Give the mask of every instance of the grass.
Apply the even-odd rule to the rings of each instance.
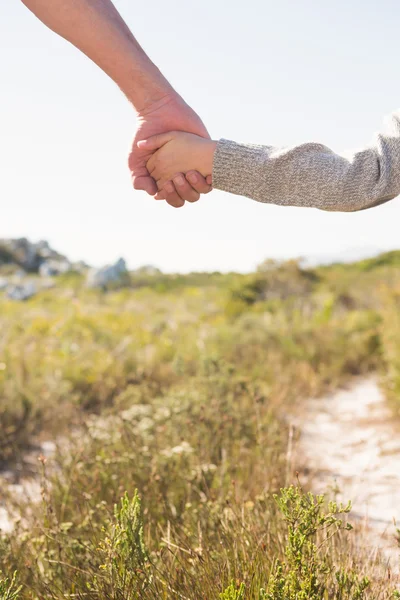
[[[86,290],[79,275],[59,278],[57,286],[20,305],[0,297],[0,395],[0,462],[9,465],[39,440],[61,436],[60,450],[49,466],[42,460],[42,503],[8,499],[22,517],[14,532],[0,540],[0,599],[11,598],[108,598],[173,598],[243,600],[351,599],[394,598],[395,590],[378,563],[373,565],[356,545],[356,535],[347,527],[348,509],[303,491],[286,463],[288,436],[286,415],[308,397],[333,389],[350,377],[380,370],[395,405],[400,391],[400,323],[397,318],[400,295],[399,260],[392,253],[370,264],[336,265],[307,271],[294,261],[282,264],[265,263],[252,275],[193,274],[188,276],[143,275],[128,288],[103,293]]]

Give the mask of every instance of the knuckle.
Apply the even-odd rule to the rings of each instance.
[[[181,198],[173,198],[171,199],[167,199],[167,202],[174,208],[182,208],[185,203],[185,201],[180,199]]]
[[[149,172],[153,172],[157,170],[157,163],[155,159],[153,158],[152,158],[147,162],[146,166]]]

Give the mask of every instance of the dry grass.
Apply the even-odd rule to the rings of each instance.
[[[286,464],[288,436],[285,414],[306,398],[335,387],[347,378],[379,368],[388,373],[388,383],[397,394],[399,328],[392,326],[400,278],[391,258],[388,263],[303,271],[295,262],[280,266],[266,265],[254,275],[163,277],[140,281],[140,287],[98,294],[84,290],[79,279],[62,279],[58,286],[21,305],[0,299],[0,379],[1,407],[0,458],[10,465],[18,453],[41,437],[73,436],[72,452],[60,452],[44,481],[43,503],[36,507],[21,507],[23,518],[15,533],[0,542],[0,570],[10,578],[15,569],[22,587],[19,598],[146,598],[183,598],[198,599],[251,600],[316,598],[367,599],[393,597],[392,584],[359,552],[351,551],[351,535],[332,521],[335,533],[315,555],[313,546],[323,533],[319,525],[307,538],[311,545],[302,546],[300,567],[288,557],[293,531],[273,496],[294,479]],[[142,499],[142,518],[138,518],[137,488]],[[126,491],[126,504],[113,513]],[[297,503],[308,498],[297,491]],[[367,571],[371,582],[362,584]],[[312,557],[313,569],[305,569]]]

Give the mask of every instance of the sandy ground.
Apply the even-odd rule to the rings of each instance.
[[[312,477],[312,487],[316,494],[338,488],[337,500],[345,502],[352,500],[352,518],[361,520],[367,531],[365,538],[371,550],[380,548],[394,574],[400,571],[400,547],[396,540],[396,520],[400,524],[400,427],[394,422],[389,408],[375,378],[368,378],[326,397],[309,401],[303,417],[293,424],[300,428],[300,438],[293,458],[295,465],[297,460],[307,467]]]
[[[317,493],[328,492],[332,488],[338,490],[336,500],[346,502],[351,499],[353,504],[352,517],[363,524],[365,542],[372,550],[381,549],[393,573],[400,574],[400,549],[396,539],[396,521],[400,522],[400,428],[398,424],[394,424],[390,410],[375,378],[368,378],[357,382],[350,387],[323,398],[310,400],[304,412],[302,404],[302,417],[294,420],[293,425],[300,430],[300,438],[291,456],[292,468],[304,471],[305,466],[311,478],[311,487]],[[33,501],[40,501],[40,484],[39,480],[18,477],[17,473],[11,472],[0,474],[0,531],[9,532],[13,530],[13,519],[9,514],[1,490],[6,487],[13,493],[30,497]],[[39,455],[51,456],[56,448],[53,442],[46,442],[41,448],[27,456],[28,460],[37,462]],[[39,473],[40,469],[32,469]]]
[[[40,475],[41,471],[39,461],[39,457],[49,458],[55,453],[56,447],[55,443],[51,441],[45,441],[34,451],[28,452],[24,458],[25,469],[31,465],[31,471],[36,475],[31,477],[23,476],[18,469],[14,470],[4,471],[0,474],[0,533],[10,533],[14,527],[14,520],[18,519],[18,515],[11,516],[7,508],[7,495],[12,494],[21,498],[28,498],[33,502],[39,502],[41,499],[41,488]],[[7,494],[2,490],[6,490]]]

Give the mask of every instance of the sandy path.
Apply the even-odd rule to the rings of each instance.
[[[383,550],[393,572],[400,573],[400,549],[395,537],[396,531],[394,520],[400,521],[400,427],[393,423],[390,411],[374,377],[359,381],[349,388],[319,399],[310,400],[302,412],[303,418],[294,420],[294,425],[302,431],[297,447],[292,454],[292,467],[301,470],[305,465],[312,478],[311,487],[317,493],[326,492],[331,487],[338,488],[337,500],[345,502],[353,500],[352,518],[365,521],[367,534],[365,538],[372,550],[379,548]],[[0,475],[0,529],[9,533],[13,527],[13,522],[1,497],[1,486],[5,485],[17,495],[29,495],[34,502],[40,500],[40,484],[37,478],[15,480],[15,472]],[[39,453],[50,456],[54,453],[54,443],[48,442],[38,452],[32,453],[31,459],[36,461]]]
[[[339,489],[338,500],[346,502],[351,499],[353,506],[352,517],[364,520],[368,531],[367,542],[371,549],[379,547],[390,564],[392,571],[399,573],[400,557],[400,548],[396,540],[395,519],[400,524],[400,427],[394,424],[389,408],[375,378],[370,378],[358,382],[350,387],[323,398],[309,401],[303,418],[294,423],[301,431],[297,455],[303,457],[304,463],[311,472],[313,490],[318,493],[327,491],[330,486]],[[300,461],[294,454],[294,462]]]
[[[23,476],[16,470],[4,471],[0,473],[0,533],[11,533],[14,527],[14,520],[7,508],[7,496],[9,493],[13,494],[18,498],[28,498],[33,502],[39,502],[41,499],[41,485],[40,476],[41,470],[38,461],[39,455],[46,458],[50,457],[55,453],[56,447],[54,442],[48,441],[41,444],[37,449],[26,454],[24,458],[25,465],[31,465],[31,469],[34,474],[30,477]],[[7,495],[2,493],[6,489]]]

